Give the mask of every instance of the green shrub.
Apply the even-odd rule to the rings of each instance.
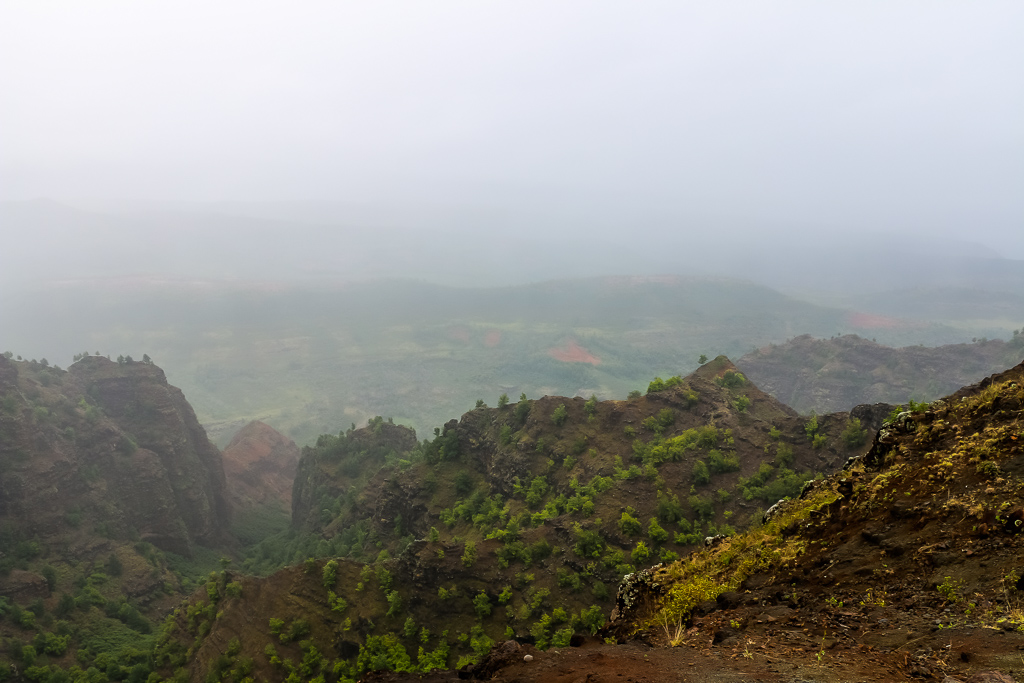
[[[344,598],[337,596],[334,592],[329,590],[328,593],[328,603],[332,610],[333,611],[340,613],[344,612],[347,608],[347,602]]]
[[[304,619],[295,619],[290,625],[288,631],[280,636],[281,642],[293,642],[301,639],[310,634],[311,628],[309,622]]]
[[[696,460],[692,469],[692,480],[695,485],[700,486],[708,484],[710,480],[710,474],[706,463],[702,460]]]
[[[591,530],[585,530],[577,526],[575,532],[577,540],[573,548],[574,552],[579,556],[585,558],[599,558],[604,546],[603,540],[598,532]]]
[[[565,404],[560,404],[553,412],[551,416],[552,422],[557,426],[562,426],[565,422],[568,416],[568,412]]]
[[[819,424],[815,413],[812,412],[809,420],[804,426],[804,430],[809,440],[813,440],[814,436],[818,434],[819,428]]]
[[[867,439],[868,430],[862,427],[861,422],[858,418],[851,418],[847,423],[845,428],[841,434],[840,438],[847,448],[855,448],[863,445]]]
[[[648,525],[648,536],[654,544],[660,545],[668,540],[668,533],[661,526],[655,518],[650,518]]]
[[[48,590],[51,592],[56,588],[57,582],[57,577],[55,568],[49,565],[47,565],[42,568],[41,573],[46,581]]]
[[[524,424],[531,410],[531,406],[526,397],[525,393],[522,393],[515,409],[515,419],[520,424]]]
[[[385,567],[381,565],[376,565],[374,572],[379,586],[382,590],[386,590],[390,588],[393,578],[389,570]]]
[[[388,603],[388,610],[386,614],[387,617],[391,617],[398,616],[402,609],[402,599],[397,590],[390,590],[385,593],[385,597]]]
[[[455,476],[453,482],[455,493],[460,496],[463,496],[473,490],[473,480],[470,474],[464,470],[460,470]]]
[[[634,565],[640,565],[647,562],[651,555],[651,551],[645,543],[644,541],[639,541],[631,554]]]
[[[482,620],[492,613],[492,606],[489,598],[485,592],[481,591],[473,598],[474,611],[476,612],[478,619]]]
[[[582,589],[582,578],[576,573],[563,567],[559,567],[556,572],[556,579],[559,587],[568,589],[575,593]]]
[[[545,476],[537,476],[531,482],[530,487],[526,495],[526,503],[532,509],[536,509],[542,501],[548,490],[548,484]]]
[[[805,482],[814,477],[806,473],[797,473],[783,466],[776,469],[766,463],[762,463],[758,472],[748,479],[740,478],[737,486],[740,490],[745,500],[759,499],[766,503],[774,503],[781,499],[798,495]]]
[[[743,374],[737,371],[731,370],[726,370],[721,377],[716,378],[715,382],[720,386],[732,389],[744,386],[747,382],[747,380]]]
[[[663,408],[655,415],[650,416],[642,421],[641,425],[648,430],[660,435],[670,426],[673,424],[676,418],[674,411],[668,408]]]
[[[711,519],[714,515],[714,505],[710,498],[700,495],[691,495],[688,502],[690,507],[700,520],[704,520]]]
[[[650,381],[647,391],[648,394],[663,391],[678,385],[682,384],[682,378],[679,376],[673,376],[666,380],[662,380],[660,377],[656,377],[651,383]]]
[[[337,581],[337,572],[338,564],[336,560],[332,559],[325,563],[322,572],[322,582],[324,587],[329,589],[334,587]]]
[[[707,465],[710,472],[717,474],[740,470],[740,463],[737,456],[734,452],[724,454],[716,449],[711,449],[708,454],[708,460]]]
[[[551,647],[556,647],[565,648],[570,646],[571,638],[573,634],[573,630],[570,628],[565,628],[557,631],[552,635],[551,642]]]
[[[668,494],[658,491],[657,494],[657,517],[660,522],[665,523],[672,523],[683,518],[683,510],[677,495],[673,494]]]
[[[389,670],[399,672],[411,672],[415,670],[405,648],[393,633],[388,633],[381,636],[367,635],[364,646],[360,649],[357,659],[357,666],[360,672],[375,670]]]
[[[588,608],[581,610],[578,617],[574,621],[592,634],[596,634],[605,621],[604,613],[598,605],[593,605]]]
[[[464,552],[461,558],[463,565],[467,568],[472,567],[476,560],[477,556],[477,552],[475,544],[473,541],[466,541],[464,548]]]
[[[619,522],[619,528],[622,533],[628,536],[636,536],[642,531],[642,524],[631,514],[636,512],[629,506],[621,515]]]
[[[552,552],[552,547],[545,539],[541,539],[531,544],[529,551],[532,562],[536,563],[550,556]]]

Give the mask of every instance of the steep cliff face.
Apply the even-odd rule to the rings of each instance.
[[[294,442],[263,422],[253,421],[237,432],[223,452],[224,469],[227,483],[228,494],[234,510],[268,506],[290,514],[293,483],[301,451]]]
[[[0,463],[0,519],[21,539],[35,539],[38,544],[84,549],[101,537],[145,540],[162,549],[190,556],[194,543],[211,544],[221,541],[230,518],[220,453],[208,440],[181,391],[167,384],[163,371],[148,363],[115,363],[101,357],[86,357],[67,371],[0,358]]]

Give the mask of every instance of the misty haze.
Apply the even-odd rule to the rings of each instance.
[[[0,680],[44,682],[582,680],[1020,681],[1024,630],[1024,151],[1024,8],[1016,3],[699,3],[225,2],[0,3],[0,581]]]

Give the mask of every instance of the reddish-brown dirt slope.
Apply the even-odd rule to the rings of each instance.
[[[241,429],[223,451],[223,461],[229,496],[235,508],[240,510],[257,506],[271,506],[279,508],[286,513],[290,513],[292,487],[301,450],[295,443],[263,422],[253,421]]]

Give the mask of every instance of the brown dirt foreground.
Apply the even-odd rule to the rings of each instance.
[[[791,635],[780,637],[769,629],[748,629],[743,642],[729,646],[712,644],[715,638],[694,627],[687,638],[689,643],[675,648],[653,647],[639,641],[621,645],[609,645],[596,638],[588,638],[576,647],[539,651],[531,646],[509,641],[497,647],[478,665],[459,671],[441,671],[421,675],[369,672],[360,681],[379,683],[418,681],[425,683],[446,683],[461,680],[484,680],[518,683],[642,683],[663,681],[725,683],[736,681],[794,683],[872,683],[878,681],[938,680],[947,683],[1014,683],[1013,671],[1000,673],[986,666],[971,666],[971,661],[984,662],[991,657],[1004,659],[1008,650],[1019,652],[1024,648],[1024,634],[984,629],[947,630],[949,646],[935,655],[948,661],[948,674],[916,668],[913,657],[899,648],[876,653],[873,646],[862,646],[848,651],[820,650],[821,643],[795,642]],[[906,640],[904,634],[879,630],[876,635]],[[835,648],[834,644],[826,642],[826,648]],[[1019,668],[1024,671],[1024,655]]]

